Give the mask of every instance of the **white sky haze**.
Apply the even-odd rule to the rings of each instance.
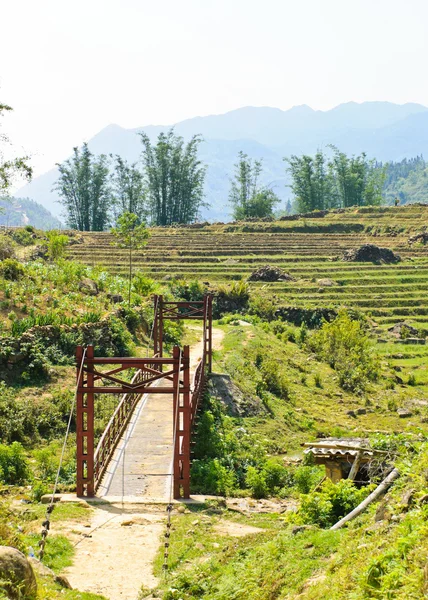
[[[194,116],[225,112],[245,105],[274,106],[285,110],[301,103],[323,111],[346,101],[388,100],[396,103],[415,102],[428,105],[428,79],[426,75],[428,6],[428,0],[137,0],[0,0],[0,100],[13,106],[14,114],[4,119],[4,129],[15,143],[34,155],[33,162],[37,175],[69,155],[73,146],[81,144],[110,123],[131,127],[153,124],[170,124]]]

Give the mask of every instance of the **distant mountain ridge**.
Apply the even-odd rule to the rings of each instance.
[[[188,119],[174,125],[176,133],[187,139],[199,132],[205,140],[200,148],[201,159],[207,164],[206,198],[211,207],[203,210],[203,217],[210,219],[227,219],[230,212],[227,201],[230,180],[239,149],[256,158],[264,158],[264,183],[271,185],[284,201],[291,195],[287,185],[288,179],[283,158],[292,154],[313,153],[318,149],[333,144],[345,152],[353,154],[365,151],[368,155],[384,162],[392,160],[396,161],[423,154],[428,157],[428,108],[419,104],[411,103],[400,105],[387,102],[370,102],[360,103],[350,102],[326,111],[314,110],[306,105],[297,106],[285,111],[277,108],[263,107],[244,107],[222,114]],[[131,161],[137,161],[142,151],[138,133],[144,131],[152,140],[171,126],[151,125],[129,130],[113,124],[106,127],[88,141],[91,151],[97,154],[118,154]],[[56,216],[60,216],[61,210],[56,194],[51,191],[58,174],[55,168],[18,190],[17,195],[31,198],[44,205]]]

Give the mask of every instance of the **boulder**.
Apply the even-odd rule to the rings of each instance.
[[[36,598],[37,592],[37,585],[35,576],[31,565],[27,558],[21,552],[14,548],[7,546],[0,546],[0,590],[4,590],[10,600],[31,600]]]
[[[261,267],[253,272],[248,279],[250,281],[263,281],[267,282],[284,281],[293,281],[294,279],[288,274],[278,267],[266,265]]]
[[[123,296],[120,294],[115,294],[109,293],[108,295],[107,293],[107,298],[113,303],[119,303],[123,302]]]
[[[399,408],[397,411],[398,416],[401,418],[408,418],[412,416],[413,414],[409,409],[403,408]]]
[[[338,284],[337,283],[331,279],[327,278],[317,279],[317,284],[323,287],[329,287],[333,286]]]
[[[365,244],[357,248],[351,249],[346,251],[343,257],[343,261],[362,262],[387,263],[389,264],[398,262],[402,259],[390,249],[379,247],[373,244]]]
[[[424,245],[428,243],[428,232],[422,232],[409,237],[408,242],[410,244],[416,243],[420,243]]]
[[[391,334],[398,338],[403,338],[414,337],[418,335],[418,330],[414,327],[403,321],[398,323],[387,329]]]
[[[95,296],[99,294],[99,290],[98,286],[96,282],[88,278],[84,278],[79,282],[78,286],[79,290],[84,293],[93,296]]]

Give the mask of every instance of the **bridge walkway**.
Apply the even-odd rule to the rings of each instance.
[[[173,423],[172,398],[170,394],[146,394],[140,398],[128,425],[118,444],[107,468],[96,495],[110,501],[118,501],[126,497],[131,499],[137,497],[159,501],[168,501],[172,482],[173,432]],[[197,365],[202,357],[203,345],[201,340],[190,348],[190,360],[191,382]]]

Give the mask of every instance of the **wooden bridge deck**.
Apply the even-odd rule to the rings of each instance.
[[[107,468],[97,492],[97,497],[101,497],[107,500],[117,500],[121,498],[142,497],[159,501],[169,501],[172,479],[173,439],[173,397],[169,394],[145,394],[140,400]],[[191,379],[202,354],[202,341],[191,347],[190,358]],[[162,379],[158,384],[162,386]]]

